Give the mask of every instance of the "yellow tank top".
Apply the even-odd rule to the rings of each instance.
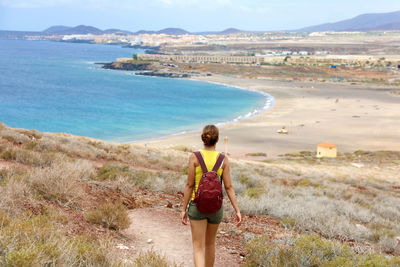
[[[216,163],[219,152],[217,151],[202,150],[200,151],[202,155],[208,171],[211,171]],[[195,167],[195,187],[192,193],[191,201],[192,200],[194,200],[195,196],[195,192],[197,191],[199,183],[203,173],[201,167],[202,166],[199,166]],[[223,169],[222,168],[222,163],[220,167],[217,172],[217,173],[220,178],[222,178]]]

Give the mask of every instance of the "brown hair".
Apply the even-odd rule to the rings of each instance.
[[[218,128],[214,125],[206,125],[203,129],[203,131],[201,137],[203,142],[205,146],[214,146],[218,141],[219,136],[219,132]]]

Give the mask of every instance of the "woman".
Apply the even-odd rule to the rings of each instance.
[[[199,161],[193,153],[189,158],[188,175],[187,182],[184,193],[184,201],[181,214],[182,223],[187,225],[189,216],[192,235],[195,267],[213,266],[215,258],[215,242],[217,230],[223,216],[223,206],[217,212],[211,213],[205,213],[201,212],[197,209],[196,204],[192,202],[194,200],[196,191],[203,173]],[[217,127],[213,125],[208,125],[204,127],[201,137],[204,144],[204,150],[200,151],[208,170],[211,171],[216,163],[219,153],[215,150],[219,137],[219,132]],[[241,225],[241,214],[238,205],[234,189],[231,183],[229,161],[225,155],[224,161],[217,171],[218,176],[222,178],[225,190],[236,213],[236,226]],[[188,203],[190,207],[187,209]]]

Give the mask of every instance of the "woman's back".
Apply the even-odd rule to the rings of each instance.
[[[202,155],[208,171],[212,170],[217,160],[217,158],[220,153],[220,152],[213,150],[200,150],[200,151]],[[195,185],[194,189],[192,193],[191,200],[194,200],[195,196],[195,192],[197,191],[200,180],[202,176],[203,172],[200,165],[195,167]],[[218,176],[222,178],[223,169],[221,168],[223,164],[224,163],[222,163],[217,172]]]

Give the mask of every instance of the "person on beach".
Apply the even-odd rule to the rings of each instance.
[[[186,186],[184,192],[184,199],[181,214],[181,220],[184,225],[188,225],[188,217],[190,222],[192,237],[194,257],[194,262],[196,267],[213,266],[215,259],[215,243],[217,231],[223,217],[223,206],[218,211],[211,213],[206,213],[199,211],[194,202],[195,196],[201,179],[203,175],[203,171],[198,158],[194,153],[189,157],[188,176]],[[208,125],[204,127],[201,137],[204,144],[204,149],[200,151],[206,167],[210,172],[216,164],[220,154],[216,149],[216,144],[219,139],[219,131],[217,127],[213,125]],[[235,193],[230,176],[230,166],[226,154],[221,165],[216,167],[217,171],[218,177],[222,177],[222,182],[226,192],[235,211],[236,215],[236,226],[240,225],[242,220]]]

